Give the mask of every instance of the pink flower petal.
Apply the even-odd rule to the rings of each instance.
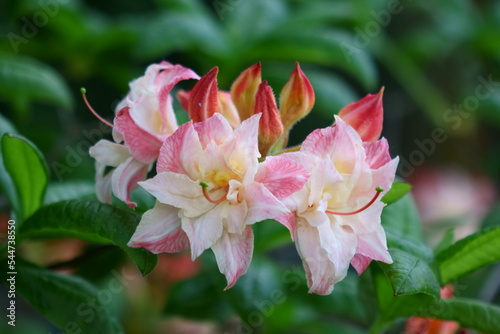
[[[261,115],[257,114],[242,122],[242,124],[238,128],[234,130],[234,134],[235,138],[233,147],[228,159],[229,164],[234,167],[235,171],[240,173],[244,170],[244,175],[243,184],[248,184],[249,182],[253,182],[258,166],[258,159],[260,155],[258,148],[258,134],[259,122]]]
[[[356,253],[363,255],[374,260],[384,262],[389,264],[393,262],[390,253],[388,252],[385,233],[381,226],[376,232],[365,234],[357,234],[357,246]]]
[[[155,254],[165,252],[170,253],[179,252],[185,249],[189,246],[189,241],[186,234],[181,228],[181,220],[178,216],[179,209],[174,207],[157,202],[154,208],[149,210],[144,213],[136,230],[128,244],[129,247],[140,248],[145,248]]]
[[[162,144],[160,140],[137,126],[130,116],[129,108],[122,108],[117,114],[114,121],[115,128],[123,135],[125,143],[134,157],[141,162],[148,164],[154,162],[158,156],[159,151]]]
[[[210,203],[203,195],[202,188],[199,183],[190,179],[187,175],[168,172],[157,173],[156,176],[143,182],[140,182],[140,186],[156,197],[159,202],[177,207],[183,210],[183,215],[190,217],[196,217],[208,211],[214,207],[214,204]]]
[[[201,145],[205,147],[212,141],[219,145],[229,140],[234,137],[233,130],[231,126],[228,122],[220,113],[217,113],[205,121],[194,124],[194,128],[198,134]]]
[[[186,174],[190,177],[195,180],[199,178],[199,166],[198,162],[203,152],[198,135],[195,131],[192,123],[186,123],[180,127],[177,131],[166,139],[161,148],[157,163],[157,172],[172,172],[182,174]]]
[[[321,295],[326,295],[332,292],[336,274],[335,266],[329,259],[327,253],[320,247],[319,236],[316,228],[307,225],[299,222],[296,233],[295,240],[297,250],[302,260],[304,268],[306,272],[307,280],[309,289],[309,293],[315,293]]]
[[[363,255],[359,254],[355,254],[353,258],[351,260],[351,264],[355,269],[359,276],[360,275],[361,275],[371,263],[372,259]]]
[[[387,140],[383,138],[379,140],[374,142],[364,142],[363,145],[365,149],[366,153],[366,161],[371,169],[377,169],[391,161],[391,157],[389,151],[389,146]]]
[[[311,153],[321,157],[326,157],[328,154],[341,174],[347,173],[351,173],[359,159],[359,152],[363,151],[362,142],[359,136],[353,128],[336,116],[335,124],[331,127],[315,130],[305,139],[301,147],[301,151]]]
[[[289,213],[289,210],[275,197],[272,194],[265,186],[259,183],[253,183],[250,185],[245,187],[243,191],[243,197],[247,204],[248,208],[248,213],[246,219],[245,224],[251,224],[268,219],[273,219],[281,217],[285,214]]]
[[[321,225],[317,226],[320,244],[327,254],[329,259],[335,266],[335,282],[339,281],[346,276],[350,261],[356,252],[356,245],[357,241],[356,236],[351,229],[345,229],[334,221],[329,224],[323,224]]]
[[[128,150],[126,146],[119,144],[114,143],[110,141],[102,139],[89,149],[89,154],[99,163],[106,166],[116,167],[128,159],[131,155]]]
[[[253,249],[253,232],[250,226],[247,226],[242,234],[237,234],[224,232],[216,244],[213,245],[212,249],[215,255],[219,269],[226,277],[227,281],[227,285],[224,290],[231,288],[236,282],[240,276],[246,273],[252,257]]]
[[[130,201],[130,192],[138,187],[138,182],[143,180],[147,177],[147,173],[151,166],[140,162],[131,157],[130,157],[113,171],[111,184],[114,195],[119,199],[126,203],[129,207],[134,208],[137,204]]]
[[[200,216],[195,218],[189,218],[182,216],[182,228],[186,233],[189,239],[191,248],[191,256],[194,261],[203,251],[213,246],[220,238],[223,232],[223,223],[222,221],[226,216],[228,202],[224,202],[215,206],[212,210],[208,211]]]
[[[281,199],[286,197],[301,189],[308,179],[309,175],[302,165],[294,161],[281,156],[270,156],[263,163],[259,164],[259,168],[254,180],[263,184],[276,198]]]

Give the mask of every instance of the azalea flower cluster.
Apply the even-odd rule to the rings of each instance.
[[[155,206],[144,214],[129,243],[130,247],[143,247],[154,253],[179,252],[189,248],[193,260],[209,248],[214,252],[220,271],[226,276],[228,289],[248,270],[253,251],[253,224],[274,219],[287,227],[302,259],[311,293],[330,294],[335,283],[345,278],[350,264],[361,274],[372,260],[392,263],[380,217],[384,205],[378,198],[392,185],[398,160],[390,158],[387,140],[379,139],[382,128],[382,92],[368,96],[343,108],[330,127],[314,130],[300,146],[286,149],[290,128],[311,111],[315,100],[313,88],[298,64],[281,92],[278,106],[272,89],[261,77],[261,64],[256,64],[242,72],[227,92],[218,89],[217,80],[218,69],[214,68],[201,78],[193,71],[180,65],[163,62],[148,66],[145,75],[130,83],[130,92],[118,106],[113,123],[113,141],[101,140],[89,150],[96,161],[96,179],[98,199],[109,204],[113,195],[133,208],[137,205],[131,201],[130,192],[139,185],[157,198]],[[179,127],[174,114],[171,90],[180,80],[199,79],[191,91],[179,90],[176,96],[191,120]],[[156,163],[156,175],[148,180],[146,176]]]

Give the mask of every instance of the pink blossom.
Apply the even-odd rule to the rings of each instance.
[[[334,284],[345,277],[350,263],[360,274],[364,271],[372,259],[389,263],[393,262],[387,250],[385,233],[379,221],[384,204],[376,200],[382,191],[379,187],[387,190],[391,187],[397,166],[398,158],[391,160],[385,138],[374,142],[363,142],[358,133],[340,118],[336,117],[335,126],[316,130],[307,137],[298,152],[286,153],[282,155],[303,164],[311,176],[303,188],[284,201],[293,214],[283,216],[279,220],[292,229],[297,250],[302,259],[307,276],[309,292],[320,294],[330,294]]]
[[[191,70],[180,65],[173,65],[167,62],[162,62],[148,67],[144,76],[136,79],[130,83],[130,93],[118,104],[113,129],[113,138],[116,143],[102,140],[90,149],[90,155],[96,159],[96,174],[97,194],[100,201],[111,203],[111,192],[118,198],[133,208],[136,204],[130,201],[130,191],[137,187],[137,181],[144,180],[148,171],[157,158],[163,141],[176,130],[178,126],[172,106],[171,90],[179,81],[189,79],[197,79],[198,75]],[[115,167],[110,173],[104,174],[106,166]]]
[[[255,115],[246,120],[234,131],[228,121],[218,113],[199,123],[190,122],[183,125],[163,143],[157,164],[157,176],[139,184],[157,198],[157,205],[145,213],[135,233],[128,244],[132,247],[143,247],[155,253],[179,251],[190,245],[192,259],[196,258],[205,250],[209,248],[213,250],[220,270],[226,277],[229,288],[234,285],[239,277],[246,272],[252,256],[253,248],[253,233],[250,225],[268,219],[274,219],[290,212],[280,200],[292,194],[303,186],[308,176],[304,168],[298,163],[283,157],[269,157],[265,162],[259,163],[258,132],[260,115]]]

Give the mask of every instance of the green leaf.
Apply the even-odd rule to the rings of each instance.
[[[10,176],[7,172],[3,161],[3,157],[1,145],[0,146],[0,189],[6,196],[14,212],[20,212],[20,204],[18,200],[16,195],[16,191],[14,185]],[[11,122],[7,118],[0,114],[0,138],[2,138],[4,134],[8,133],[13,134],[17,133],[17,131]]]
[[[48,180],[48,169],[44,158],[40,151],[29,141],[23,137],[6,134],[2,138],[1,144],[3,160],[5,168],[11,179],[15,188],[18,206],[16,214],[18,220],[23,221],[37,210],[41,205],[47,184]]]
[[[157,256],[144,249],[136,249],[126,246],[135,231],[140,219],[139,215],[131,211],[117,208],[110,205],[96,202],[73,200],[51,204],[40,209],[24,223],[18,234],[24,238],[31,238],[35,239],[46,238],[73,237],[97,243],[113,244],[121,248],[136,264],[143,275],[148,274],[156,266]]]
[[[456,298],[444,299],[437,301],[429,307],[421,310],[415,315],[425,317],[435,318],[445,320],[456,321],[460,323],[462,327],[477,330],[481,332],[494,334],[495,333],[500,333],[500,307],[474,300],[465,298]]]
[[[388,228],[385,229],[386,234],[388,247],[404,251],[405,252],[414,255],[428,264],[432,263],[434,259],[434,255],[431,249],[428,248],[425,244],[415,240],[407,237],[398,232]]]
[[[381,201],[387,204],[389,204],[393,203],[397,201],[407,194],[411,189],[412,187],[410,184],[402,182],[394,182],[390,190],[382,197]]]
[[[394,320],[402,316],[410,316],[420,309],[427,306],[433,301],[439,298],[440,290],[436,279],[430,268],[424,261],[405,252],[395,249],[389,249],[394,261],[394,264],[372,263],[369,268],[372,274],[377,302],[379,311],[371,328],[370,333],[381,333],[388,329]]]
[[[73,102],[70,92],[66,84],[60,75],[50,67],[43,63],[31,58],[22,56],[12,56],[4,54],[0,54],[0,97],[11,102],[18,111],[22,112],[26,111],[30,102],[47,102],[67,109],[71,109]]]
[[[409,194],[390,205],[385,207],[382,213],[381,220],[384,227],[398,232],[403,238],[409,238],[422,243],[424,242],[424,238],[420,222],[420,219],[412,198]]]
[[[17,275],[11,276],[2,270],[2,279],[6,285],[10,285],[8,279],[14,277],[16,291],[40,313],[62,330],[68,333],[83,332],[81,333],[112,334],[124,333],[117,321],[116,317],[106,309],[106,305],[99,300],[99,291],[87,281],[75,276],[59,274],[20,260],[16,260],[16,267]],[[2,264],[2,268],[8,268],[6,259]]]
[[[398,249],[389,249],[394,262],[392,264],[380,263],[379,264],[390,282],[395,296],[402,295],[408,295],[422,293],[435,297],[436,299],[440,297],[440,287],[434,274],[430,267],[422,259]]]
[[[442,285],[458,279],[484,266],[500,261],[500,250],[497,245],[500,244],[500,227],[494,227],[488,229],[482,230],[456,242],[456,243],[440,252],[436,257],[436,262],[438,266],[441,277]]]
[[[91,182],[87,181],[67,181],[63,182],[54,182],[48,184],[45,196],[44,203],[46,205],[54,203],[65,200],[82,199],[91,197],[95,197],[95,184]]]
[[[437,254],[444,250],[452,245],[455,237],[455,229],[450,229],[448,230],[447,230],[441,241],[439,243],[434,250],[434,253]]]

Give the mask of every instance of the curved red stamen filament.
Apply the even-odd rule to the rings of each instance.
[[[338,215],[353,215],[361,212],[365,210],[371,206],[377,199],[383,191],[383,189],[379,187],[376,188],[376,193],[374,196],[366,205],[359,209],[351,212],[336,212],[328,210],[325,210],[325,213],[329,214]]]
[[[112,128],[113,128],[113,124],[107,121],[98,114],[92,107],[88,101],[86,97],[86,91],[83,87],[81,90],[82,97],[85,103],[88,108],[93,114],[96,117],[102,122]]]
[[[203,194],[205,197],[210,203],[217,204],[221,203],[226,200],[227,192],[228,194],[229,188],[225,195],[223,195],[220,199],[216,200],[211,199],[207,189],[209,185],[204,182],[200,182],[200,184],[202,188]]]

